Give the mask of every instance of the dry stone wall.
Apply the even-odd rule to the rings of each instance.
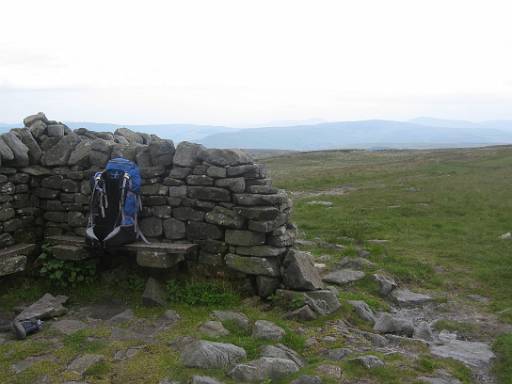
[[[172,141],[122,128],[113,132],[93,132],[83,128],[72,130],[62,123],[48,120],[42,112],[24,119],[24,128],[15,128],[0,136],[0,247],[6,247],[30,238],[42,241],[45,235],[84,235],[91,189],[89,180],[93,173],[102,169],[111,158],[122,157],[135,161],[139,165],[143,182],[141,193],[143,208],[140,221],[142,231],[150,241],[192,242],[200,245],[194,263],[207,266],[206,270],[226,270],[255,280],[260,296],[268,296],[282,284],[283,261],[294,242],[295,230],[289,222],[291,202],[286,193],[273,187],[265,166],[254,162],[246,153],[238,150],[208,149],[200,145],[187,142],[179,143],[176,147]]]

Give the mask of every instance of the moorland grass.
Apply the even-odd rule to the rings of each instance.
[[[486,148],[416,151],[384,151],[380,152],[346,151],[312,152],[265,160],[273,176],[274,185],[286,189],[296,196],[293,220],[308,239],[318,238],[333,243],[346,243],[347,235],[372,251],[370,258],[378,267],[394,275],[400,283],[418,290],[426,288],[437,293],[437,299],[442,300],[449,296],[463,301],[470,294],[479,294],[492,300],[486,309],[495,313],[504,321],[512,324],[512,241],[499,239],[501,234],[512,231],[512,146]],[[495,348],[499,356],[496,369],[502,383],[510,383],[512,360],[512,335],[505,335],[499,338]],[[332,189],[348,185],[352,191],[342,195],[331,194]],[[307,204],[312,200],[325,200],[333,203],[332,207]],[[369,239],[385,239],[390,241],[383,245],[368,245]],[[327,253],[317,247],[310,247],[314,254]]]

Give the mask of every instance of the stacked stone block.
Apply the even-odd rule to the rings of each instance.
[[[151,241],[195,243],[199,245],[198,259],[187,262],[205,266],[207,271],[223,270],[249,277],[262,296],[267,296],[280,286],[283,260],[294,241],[294,228],[289,222],[291,202],[285,192],[274,188],[264,166],[256,163],[243,151],[235,150],[209,149],[195,143],[183,142],[175,147],[172,141],[122,128],[113,132],[93,132],[83,128],[72,130],[62,123],[48,120],[44,114],[40,113],[24,119],[24,128],[11,130],[0,137],[0,160],[3,164],[0,174],[0,247],[16,243],[16,235],[39,228],[47,235],[84,235],[91,192],[90,179],[95,172],[102,169],[111,158],[122,157],[135,161],[139,166],[143,182],[141,193],[143,208],[139,219],[142,232]]]

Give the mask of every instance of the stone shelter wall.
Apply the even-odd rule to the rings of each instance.
[[[194,263],[236,272],[250,277],[256,282],[260,295],[266,296],[280,286],[284,258],[294,241],[295,234],[294,227],[289,222],[291,202],[286,193],[273,187],[265,166],[254,162],[245,152],[237,150],[208,149],[200,145],[182,141],[176,147],[172,141],[122,128],[113,132],[94,132],[83,128],[72,130],[62,123],[48,120],[42,112],[24,119],[24,128],[15,128],[0,136],[0,248],[28,241],[43,241],[45,235],[84,235],[91,189],[89,180],[93,173],[102,169],[111,158],[120,157],[135,161],[139,166],[143,180],[141,192],[143,208],[140,219],[141,230],[149,241],[195,243],[200,245]]]

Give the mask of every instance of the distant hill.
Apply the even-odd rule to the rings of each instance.
[[[493,129],[504,130],[512,132],[512,120],[495,120],[489,121],[475,122],[460,120],[439,119],[435,118],[425,117],[419,117],[408,121],[409,122],[422,125],[435,127],[456,128],[486,128]]]
[[[95,131],[106,131],[113,132],[118,128],[125,127],[134,131],[146,133],[155,134],[163,138],[171,139],[176,142],[180,142],[185,140],[190,141],[196,141],[206,136],[219,133],[232,131],[235,129],[227,127],[208,125],[180,124],[160,124],[138,125],[128,125],[105,123],[83,122],[66,122],[64,123],[73,129],[80,128],[86,128]]]
[[[273,149],[302,150],[309,150],[343,148],[429,148],[459,146],[463,147],[512,143],[512,131],[508,132],[500,129],[475,127],[451,128],[424,125],[415,123],[380,120],[369,120],[365,121],[337,122],[310,125],[305,125],[285,127],[272,127],[249,129],[213,134],[201,139],[200,143],[210,147],[260,148]]]
[[[349,148],[378,150],[384,148],[427,148],[466,147],[505,144],[512,144],[512,121],[501,120],[477,122],[420,117],[406,122],[383,120],[350,121],[310,123],[316,120],[306,120],[294,125],[280,125],[266,127],[241,129],[223,126],[184,124],[167,124],[127,125],[108,123],[84,122],[65,122],[72,129],[83,127],[95,131],[112,131],[121,127],[126,127],[135,131],[156,134],[163,138],[171,139],[176,143],[187,140],[201,143],[209,147],[228,148],[239,148],[259,150],[298,150],[345,149]],[[8,124],[0,123],[0,133],[21,124]]]

